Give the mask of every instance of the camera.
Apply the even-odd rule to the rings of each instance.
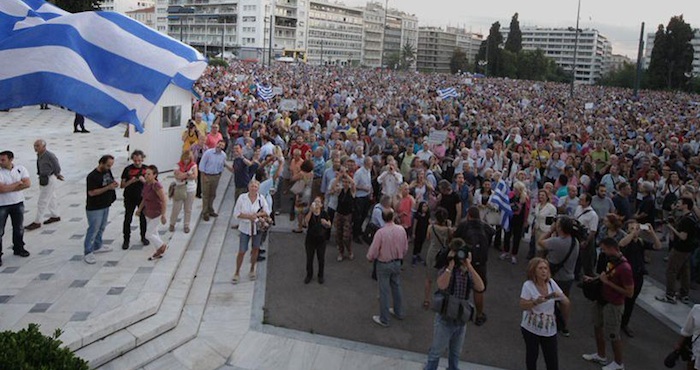
[[[548,225],[553,225],[556,219],[556,217],[552,216],[545,218],[545,225],[550,226]]]
[[[455,262],[455,266],[457,266],[463,264],[464,262],[468,257],[471,252],[472,252],[471,247],[467,246],[466,246],[462,248],[461,248],[456,251],[454,256],[452,257]]]

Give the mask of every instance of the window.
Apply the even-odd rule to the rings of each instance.
[[[254,16],[244,16],[243,18],[242,16],[242,21],[245,22],[256,22],[256,17]]]
[[[162,128],[168,128],[179,127],[181,124],[181,112],[182,106],[167,106],[163,107],[162,116]]]

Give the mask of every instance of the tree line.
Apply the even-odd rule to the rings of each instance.
[[[666,27],[662,24],[658,25],[653,44],[645,47],[652,47],[650,62],[647,69],[642,71],[640,78],[640,87],[645,89],[666,90],[675,90],[700,93],[700,76],[693,75],[693,65],[694,49],[691,43],[696,32],[700,35],[700,31],[694,31],[681,15],[672,17]],[[599,81],[599,85],[623,87],[633,87],[636,75],[636,65],[627,62],[620,69],[610,72]]]

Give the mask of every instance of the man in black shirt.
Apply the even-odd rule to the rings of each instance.
[[[644,181],[641,186],[641,193],[643,194],[643,198],[639,204],[637,212],[635,215],[636,220],[641,224],[649,224],[654,225],[656,216],[656,210],[654,198],[653,194],[654,190],[654,185],[652,182]]]
[[[111,169],[114,162],[114,157],[110,155],[105,155],[100,158],[98,167],[88,174],[86,182],[87,188],[86,210],[88,225],[88,229],[85,236],[84,247],[84,259],[87,264],[96,264],[96,259],[93,253],[100,253],[112,251],[110,247],[103,245],[102,235],[106,227],[109,215],[109,208],[116,199],[116,194],[115,189],[119,187],[112,174]]]
[[[131,224],[133,217],[135,211],[141,202],[142,198],[142,192],[145,181],[146,166],[142,165],[145,157],[144,153],[140,150],[135,150],[131,156],[132,163],[123,170],[121,178],[120,188],[124,189],[123,193],[125,210],[125,215],[123,225],[123,240],[122,249],[127,250],[130,244]],[[146,218],[143,212],[139,217],[139,225],[142,244],[146,246],[149,245],[149,240],[145,238],[146,228]]]
[[[671,233],[671,240],[669,245],[671,249],[667,265],[666,278],[666,296],[657,297],[657,300],[669,303],[676,304],[676,280],[680,280],[680,298],[683,303],[689,303],[690,277],[690,257],[696,246],[695,226],[698,221],[692,211],[694,204],[693,200],[686,197],[682,197],[676,203],[676,208],[681,215],[676,221],[675,225],[666,224]]]
[[[442,179],[438,184],[438,189],[440,192],[440,199],[438,203],[438,207],[444,207],[448,212],[448,219],[451,220],[453,225],[457,224],[461,221],[462,215],[462,208],[461,199],[459,195],[452,190],[452,187],[449,181]]]
[[[632,191],[630,186],[628,182],[623,182],[618,185],[618,191],[612,200],[616,210],[617,214],[623,217],[625,222],[626,221],[633,218],[633,214],[631,205],[629,199],[630,195]]]

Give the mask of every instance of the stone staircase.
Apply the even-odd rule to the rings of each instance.
[[[184,346],[197,336],[222,250],[226,239],[237,239],[237,233],[230,228],[234,203],[231,176],[227,172],[221,180],[215,204],[220,216],[205,224],[197,218],[190,234],[176,233],[171,240],[166,257],[158,261],[137,299],[122,306],[84,322],[70,323],[65,327],[61,339],[67,347],[89,362],[91,368],[112,369],[134,369],[141,368],[168,353]],[[244,301],[248,302],[247,310],[238,310],[249,320],[253,290],[251,282],[236,287],[241,294],[249,296]],[[212,363],[205,368],[217,368],[225,364],[226,359],[223,354],[218,356],[206,356],[205,362]],[[191,368],[205,369],[194,362]],[[229,260],[229,264],[233,266],[236,260]],[[189,361],[197,361],[195,357]],[[187,352],[186,346],[182,351]]]

